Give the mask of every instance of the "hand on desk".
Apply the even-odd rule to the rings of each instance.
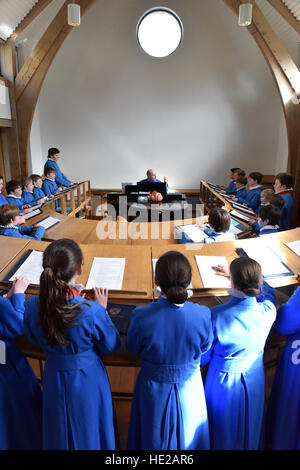
[[[26,290],[29,284],[30,284],[30,280],[28,278],[24,277],[19,277],[21,278],[16,278],[13,282],[13,284],[7,295],[7,298],[10,299],[14,294],[25,293]]]
[[[228,265],[224,265],[220,264],[216,266],[212,266],[212,268],[216,273],[217,275],[226,277],[230,277],[230,272],[229,267]]]
[[[106,309],[107,308],[108,296],[108,288],[96,287],[94,288],[93,288],[95,300],[96,301]]]

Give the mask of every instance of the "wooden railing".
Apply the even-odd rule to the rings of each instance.
[[[89,216],[91,212],[91,195],[90,180],[80,182],[80,183],[69,188],[56,196],[48,202],[45,203],[45,205],[50,205],[51,210],[55,210],[55,201],[58,201],[59,206],[63,215],[74,216],[78,213],[84,217]]]
[[[206,211],[208,211],[213,208],[216,207],[224,207],[225,205],[226,210],[230,206],[225,199],[220,196],[218,192],[214,191],[209,185],[209,184],[204,181],[200,181],[200,200],[204,205]]]

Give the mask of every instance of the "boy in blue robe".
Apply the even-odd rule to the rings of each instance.
[[[31,178],[26,178],[23,185],[23,191],[22,195],[24,202],[25,205],[34,206],[45,201],[45,196],[41,198],[35,198],[33,191],[34,187],[32,179]]]
[[[289,230],[291,227],[291,217],[293,205],[292,191],[293,181],[293,177],[286,173],[278,173],[275,178],[274,189],[276,194],[281,196],[284,201],[284,205],[282,209],[281,217],[279,223],[279,227],[280,231]]]
[[[7,202],[5,198],[1,193],[3,188],[3,178],[4,177],[0,176],[0,207],[5,204],[7,204]]]
[[[227,194],[231,196],[235,196],[236,194],[237,189],[236,186],[236,182],[237,178],[241,176],[245,177],[246,176],[245,171],[239,168],[235,168],[231,169],[231,177],[232,181],[229,184],[227,188],[223,188]]]
[[[299,399],[300,393],[300,287],[299,286],[288,302],[280,307],[277,312],[276,325],[278,331],[281,335],[286,336],[287,341],[281,355],[272,389],[267,415],[266,438],[266,448],[274,450],[300,450],[300,401]]]
[[[209,435],[206,406],[200,369],[200,359],[202,354],[210,348],[213,336],[209,308],[187,301],[188,295],[187,287],[191,280],[191,268],[187,259],[180,252],[167,252],[157,260],[155,272],[155,284],[160,287],[161,295],[157,301],[136,309],[132,314],[126,341],[127,348],[133,354],[142,358],[141,370],[137,379],[131,413],[128,441],[128,449],[178,450],[209,449]]]
[[[255,233],[259,236],[261,236],[272,233],[277,233],[278,231],[279,225],[278,225],[281,214],[281,210],[275,205],[270,204],[263,206],[259,209],[257,221],[249,220],[249,224],[250,222]]]
[[[1,411],[0,428],[0,450],[40,450],[42,446],[42,392],[35,376],[25,357],[15,343],[14,339],[23,335],[24,331],[23,319],[25,298],[24,293],[29,283],[26,278],[20,278],[14,282],[6,298],[0,296],[0,407]]]
[[[39,200],[44,199],[44,201],[47,200],[47,196],[46,195],[42,189],[42,186],[43,182],[41,176],[36,174],[32,174],[31,177],[33,184],[33,195],[34,199]]]
[[[214,341],[212,349],[200,359],[202,365],[210,362],[205,384],[205,392],[209,419],[211,448],[221,450],[258,450],[262,425],[264,409],[264,385],[265,381],[263,359],[263,354],[266,340],[276,316],[276,298],[275,291],[265,281],[262,285],[262,274],[260,265],[254,260],[247,257],[240,257],[231,263],[230,268],[221,265],[214,268],[218,274],[231,277],[232,289],[228,290],[231,295],[230,300],[226,303],[212,308],[212,320],[214,332]]]
[[[44,180],[42,185],[42,189],[46,196],[50,197],[59,193],[62,189],[62,186],[58,187],[55,180],[55,170],[51,167],[47,167],[45,170],[45,180]],[[55,202],[55,209],[58,209],[59,205],[57,199]]]
[[[26,214],[26,213],[31,211],[30,205],[29,204],[25,204],[22,195],[22,187],[20,183],[14,180],[12,180],[6,183],[6,189],[7,195],[6,200],[8,204],[13,204],[17,206],[22,213]]]
[[[47,168],[51,168],[55,170],[55,181],[58,187],[62,186],[63,187],[68,187],[76,183],[71,182],[62,172],[59,167],[57,162],[60,157],[60,150],[56,148],[50,148],[48,151],[48,158],[44,166],[44,172],[45,176],[47,174],[45,173]]]
[[[208,219],[209,227],[205,225],[199,227],[203,229],[206,236],[203,241],[203,243],[211,243],[215,242],[232,241],[236,239],[233,233],[229,232],[231,224],[231,218],[229,213],[225,209],[219,208],[214,208],[210,210]],[[186,233],[182,232],[179,236],[179,242],[183,244],[188,243],[193,243],[193,242]]]
[[[248,175],[249,192],[244,195],[239,196],[237,200],[240,203],[245,204],[256,212],[257,212],[260,205],[261,183],[263,176],[261,173],[257,172],[253,172]]]
[[[24,216],[20,214],[19,208],[13,204],[7,204],[0,207],[0,235],[18,238],[24,238],[32,240],[41,240],[43,236],[46,229],[44,227],[36,225],[35,227],[30,225],[26,226],[24,225],[20,227],[19,224],[24,224],[25,220]],[[28,235],[31,234],[32,236]]]
[[[43,270],[40,280],[40,294],[29,298],[25,305],[24,324],[25,333],[29,340],[43,349],[46,359],[43,387],[43,450],[114,450],[118,445],[117,430],[115,424],[113,405],[109,382],[102,355],[113,353],[120,347],[119,334],[106,311],[108,293],[107,289],[94,288],[95,301],[86,301],[74,286],[76,277],[82,274],[83,257],[80,248],[73,240],[61,239],[50,244],[46,249],[43,256]]]

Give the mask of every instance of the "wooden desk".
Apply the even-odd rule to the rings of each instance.
[[[4,271],[5,269],[18,255],[28,244],[31,241],[27,239],[16,238],[4,236],[0,235],[0,254],[1,252],[0,261],[0,272]]]
[[[41,209],[41,214],[39,214],[29,219],[27,219],[24,225],[34,225],[38,223],[43,219],[47,217],[52,217],[57,219],[60,220],[60,223],[69,219],[69,217],[53,210],[52,210],[50,206],[43,206],[39,209]],[[44,238],[47,238],[47,232],[51,230],[51,228],[45,232],[45,234]]]

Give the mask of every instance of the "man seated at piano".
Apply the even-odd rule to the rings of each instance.
[[[156,171],[153,169],[148,169],[146,173],[147,177],[147,178],[140,181],[140,183],[162,183],[162,181],[158,179],[157,178]],[[164,177],[163,182],[166,183],[166,192],[169,193],[170,191],[169,184],[168,186],[168,181],[166,177]]]

